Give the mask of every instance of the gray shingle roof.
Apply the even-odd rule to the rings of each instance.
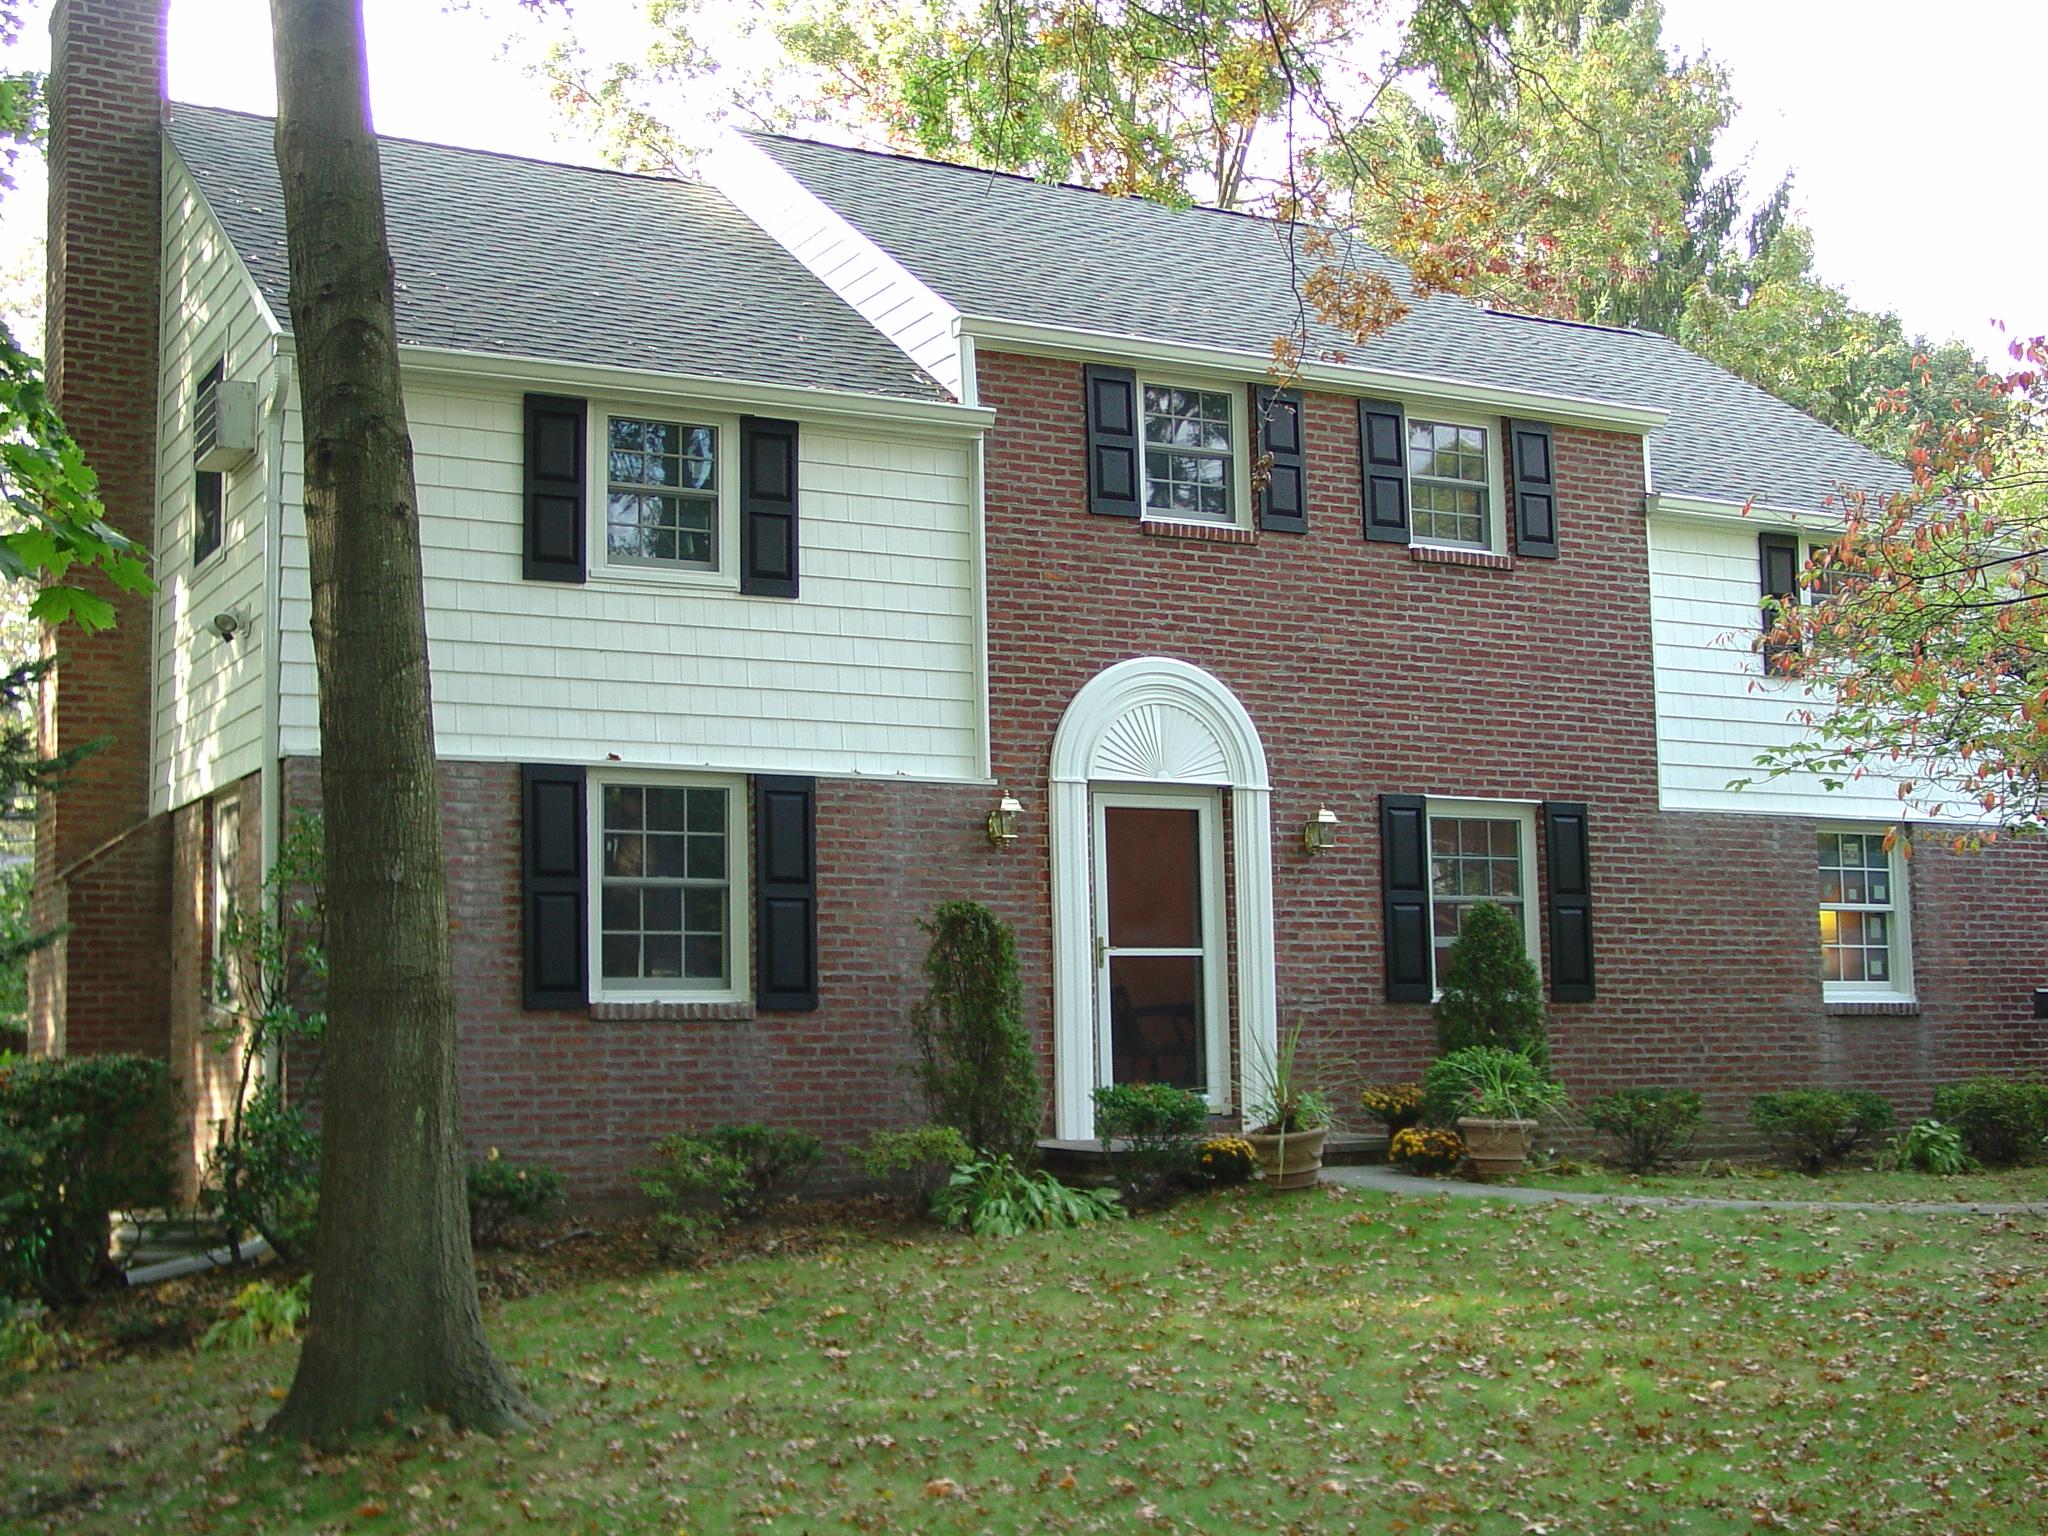
[[[1290,227],[1205,207],[1181,209],[990,172],[764,134],[749,134],[753,143],[966,315],[1262,354],[1296,323],[1295,264],[1312,269],[1317,259],[1289,252]],[[1816,508],[1844,482],[1869,486],[1901,483],[1902,472],[1851,440],[1661,336],[1498,314],[1456,296],[1415,299],[1406,318],[1361,346],[1310,317],[1311,348],[1342,352],[1360,368],[1426,375],[1615,404],[1663,406],[1671,419],[1650,438],[1653,470],[1660,492]],[[1361,248],[1357,258],[1389,276],[1405,300],[1411,290],[1400,264]]]
[[[706,186],[386,138],[380,148],[397,285],[397,322],[402,343],[711,377],[920,399],[946,399],[941,389],[717,192]],[[182,104],[173,107],[167,133],[280,322],[290,328],[282,203],[269,118]]]

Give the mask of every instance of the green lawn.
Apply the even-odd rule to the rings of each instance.
[[[327,1457],[237,1439],[271,1410],[291,1368],[288,1347],[237,1357],[179,1351],[65,1372],[0,1379],[0,1521],[22,1529],[652,1532],[1099,1531],[1577,1533],[1585,1532],[2037,1532],[2048,1495],[2048,1222],[1950,1215],[1770,1214],[1403,1199],[1327,1189],[1279,1201],[1252,1190],[1208,1197],[1143,1221],[1001,1243],[863,1233],[702,1270],[591,1282],[493,1307],[493,1334],[555,1422],[504,1444],[431,1430]]]
[[[1515,1183],[1554,1190],[1750,1199],[1930,1203],[1971,1202],[2006,1204],[2048,1201],[2048,1166],[2010,1168],[1944,1177],[1921,1173],[1844,1168],[1816,1177],[1790,1170],[1739,1166],[1716,1176],[1679,1172],[1639,1175],[1596,1167],[1567,1173],[1531,1171],[1517,1177]]]

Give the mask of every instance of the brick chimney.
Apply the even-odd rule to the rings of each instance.
[[[165,0],[57,0],[51,24],[46,363],[54,402],[97,473],[110,524],[148,546],[152,536],[155,505],[161,150],[165,55]],[[91,637],[70,626],[44,636],[59,658],[41,705],[44,750],[104,742],[59,794],[42,798],[37,810],[36,909],[40,921],[69,923],[69,937],[31,959],[30,1037],[33,1050],[78,1053],[121,1049],[165,1056],[169,1048],[169,817],[149,818],[152,600],[99,586],[117,606],[116,627]]]

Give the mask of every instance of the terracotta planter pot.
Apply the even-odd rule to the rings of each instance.
[[[1535,1120],[1518,1120],[1467,1117],[1458,1119],[1456,1128],[1465,1142],[1473,1174],[1482,1182],[1512,1177],[1521,1171],[1526,1161],[1538,1124]]]
[[[1263,1181],[1276,1189],[1289,1190],[1311,1187],[1316,1183],[1322,1163],[1322,1154],[1327,1128],[1288,1133],[1284,1138],[1284,1164],[1282,1160],[1283,1138],[1277,1134],[1247,1133],[1246,1137],[1258,1156]]]

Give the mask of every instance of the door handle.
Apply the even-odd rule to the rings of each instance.
[[[1108,956],[1109,944],[1106,936],[1098,936],[1095,940],[1095,961],[1098,969],[1103,968],[1106,964]]]

